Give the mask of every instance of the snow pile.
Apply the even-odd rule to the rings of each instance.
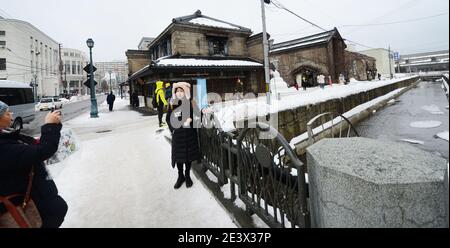
[[[445,131],[445,132],[438,133],[436,136],[439,138],[440,138],[447,141],[448,143],[449,139],[449,131]]]
[[[410,123],[410,126],[414,128],[424,128],[422,129],[431,128],[436,128],[441,126],[442,124],[442,122],[438,121],[417,121],[419,122],[414,122]]]
[[[212,27],[216,27],[230,29],[240,29],[240,28],[224,22],[201,17],[190,20],[189,22],[194,24],[208,26]]]
[[[406,143],[416,144],[422,145],[426,144],[422,141],[410,139],[402,139],[399,141],[408,142]]]
[[[207,189],[193,176],[194,186],[188,190],[184,185],[180,190],[174,190],[173,186],[177,178],[177,171],[171,167],[171,148],[162,134],[157,135],[158,123],[157,117],[144,117],[139,113],[128,110],[128,106],[118,98],[116,107],[116,111],[109,113],[106,105],[100,105],[99,110],[100,119],[90,119],[89,114],[85,114],[64,125],[73,129],[80,139],[81,143],[81,150],[61,163],[51,167],[50,172],[54,177],[63,198],[67,201],[69,208],[63,227],[70,228],[76,227],[93,228],[103,227],[110,228],[143,228],[147,227],[180,228],[210,228],[214,227],[229,228],[236,227],[227,213],[214,199]],[[108,133],[96,133],[96,130],[112,130]]]
[[[258,116],[265,116],[269,114],[275,114],[290,109],[295,109],[302,106],[306,106],[312,104],[316,104],[330,100],[344,98],[350,95],[356,94],[399,82],[406,79],[392,79],[394,80],[376,81],[367,82],[365,81],[351,83],[347,85],[338,85],[326,86],[324,90],[317,87],[306,91],[297,91],[281,93],[281,100],[272,97],[272,105],[267,105],[266,96],[261,96],[255,99],[247,99],[241,102],[232,102],[218,103],[213,106],[215,114],[222,128],[227,131],[231,131],[236,129],[234,122],[248,119],[252,119]],[[276,79],[272,82],[277,82]]]

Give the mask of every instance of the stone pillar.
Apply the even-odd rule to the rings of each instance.
[[[363,138],[350,138],[346,139],[324,139],[307,149],[307,156],[310,186],[310,193],[312,226],[320,228],[408,228],[445,227],[446,223],[445,215],[444,176],[446,169],[447,161],[430,153],[418,149],[407,144],[385,142]]]
[[[445,191],[444,195],[445,199],[445,204],[446,222],[446,227],[449,228],[449,165],[447,162],[447,170],[446,170],[444,182],[445,186]]]

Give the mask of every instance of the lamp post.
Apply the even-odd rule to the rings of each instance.
[[[111,83],[112,79],[112,71],[109,71],[110,78],[109,82],[110,80],[109,85],[110,92],[112,92],[112,81]]]
[[[91,114],[90,112],[91,118],[98,118],[98,112],[97,101],[96,96],[94,79],[93,64],[92,53],[92,49],[94,46],[94,42],[90,37],[86,42],[87,45],[90,51],[90,79],[91,103]]]

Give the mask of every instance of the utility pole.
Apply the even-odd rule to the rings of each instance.
[[[265,7],[264,3],[270,4],[270,0],[261,0],[262,17],[263,31],[263,36],[264,56],[264,60],[265,76],[267,95],[267,105],[271,105],[272,102],[271,97],[272,90],[270,86],[270,82],[269,61],[269,47],[267,35],[266,22]]]
[[[391,52],[391,48],[389,44],[389,65],[390,75],[390,79],[393,79],[392,66],[392,60],[391,62],[392,57]]]
[[[63,76],[62,74],[63,70],[62,55],[61,56],[62,50],[62,44],[59,44],[59,65],[60,81],[60,85],[62,86],[64,94],[65,89],[63,80]]]

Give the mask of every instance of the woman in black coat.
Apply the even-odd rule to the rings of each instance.
[[[188,188],[192,187],[193,183],[190,175],[191,165],[193,161],[200,160],[201,156],[199,146],[196,127],[198,128],[199,119],[198,117],[199,113],[198,108],[195,103],[191,98],[190,84],[184,82],[173,84],[173,90],[172,99],[169,106],[167,116],[170,118],[168,123],[172,136],[172,167],[178,166],[178,178],[174,188],[179,189],[185,181]],[[183,173],[183,165],[185,165],[185,170]]]
[[[13,132],[9,133],[5,131],[10,125],[12,118],[12,114],[7,108],[6,111],[0,111],[0,196],[6,196],[18,194],[25,194],[28,185],[30,172],[34,169],[34,174],[31,194],[31,198],[34,202],[42,218],[42,228],[59,228],[63,222],[68,208],[66,202],[58,195],[58,191],[54,182],[50,179],[43,162],[55,154],[58,148],[60,138],[61,122],[61,117],[59,112],[49,113],[46,117],[45,124],[41,129],[42,135],[38,144],[33,138],[22,135],[18,132]],[[19,204],[23,202],[23,196],[22,199],[13,199],[13,204]],[[6,212],[5,207],[0,203],[0,213]],[[7,105],[0,101],[0,108]]]

